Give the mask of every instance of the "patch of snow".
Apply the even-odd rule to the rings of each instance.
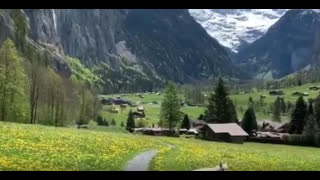
[[[269,27],[273,25],[288,9],[189,9],[190,14],[195,18],[195,20],[205,28],[209,35],[218,40],[220,44],[231,49],[233,52],[237,52],[239,47],[242,43],[244,41],[248,43],[252,43],[263,35],[267,31]]]

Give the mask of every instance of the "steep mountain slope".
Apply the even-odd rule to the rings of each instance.
[[[211,36],[217,39],[220,43],[226,47],[231,49],[233,52],[237,52],[262,36],[268,29],[272,25],[288,10],[286,9],[190,9],[189,11],[191,15],[195,18],[197,22],[201,24]]]
[[[162,10],[158,9],[142,10],[84,10],[68,9],[62,10],[44,9],[40,10],[30,9],[23,10],[29,19],[30,25],[30,38],[40,45],[53,51],[62,56],[67,55],[79,58],[82,63],[95,70],[102,78],[106,82],[107,91],[127,91],[148,90],[159,87],[168,80],[184,83],[196,80],[209,79],[215,78],[219,75],[233,77],[241,77],[240,71],[236,70],[224,48],[214,39],[208,35],[204,29],[192,18],[187,10]],[[0,27],[4,26],[11,27],[0,23]]]
[[[201,26],[197,24],[189,14],[187,10],[133,10],[129,12],[125,24],[129,35],[128,40],[128,45],[139,58],[141,62],[150,67],[150,69],[157,69],[157,72],[162,75],[167,79],[172,79],[179,82],[187,82],[193,79],[204,79],[213,78],[219,75],[233,75],[231,62],[222,46],[215,40],[209,36]]]
[[[320,21],[320,14],[311,10],[290,10],[275,24],[271,27],[266,34],[246,48],[239,52],[236,57],[238,63],[239,62],[241,67],[247,68],[252,75],[258,78],[268,79],[279,78],[302,69],[309,65],[312,60],[312,56],[317,30],[318,32]]]

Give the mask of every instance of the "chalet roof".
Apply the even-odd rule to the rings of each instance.
[[[139,106],[138,105],[137,110],[143,111],[144,109],[144,107],[143,106]]]
[[[223,123],[221,124],[207,124],[208,127],[215,133],[227,133],[231,135],[232,136],[248,136],[248,135],[238,124],[234,123]]]
[[[203,125],[207,124],[207,122],[203,120],[197,120],[192,123],[194,124],[199,124]]]

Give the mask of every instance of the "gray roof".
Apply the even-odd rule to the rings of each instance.
[[[248,135],[238,124],[234,123],[222,123],[220,124],[207,124],[208,127],[215,133],[227,133],[231,135],[232,136],[248,136]]]

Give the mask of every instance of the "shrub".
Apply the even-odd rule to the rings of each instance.
[[[90,120],[88,124],[88,128],[91,129],[96,129],[98,125],[98,123],[96,121]]]
[[[135,127],[138,128],[142,128],[147,126],[148,125],[148,121],[144,119],[139,119],[135,121]]]
[[[291,135],[288,137],[288,141],[290,144],[297,145],[304,145],[308,144],[306,142],[306,138],[304,136],[300,135],[293,134],[295,135]]]

